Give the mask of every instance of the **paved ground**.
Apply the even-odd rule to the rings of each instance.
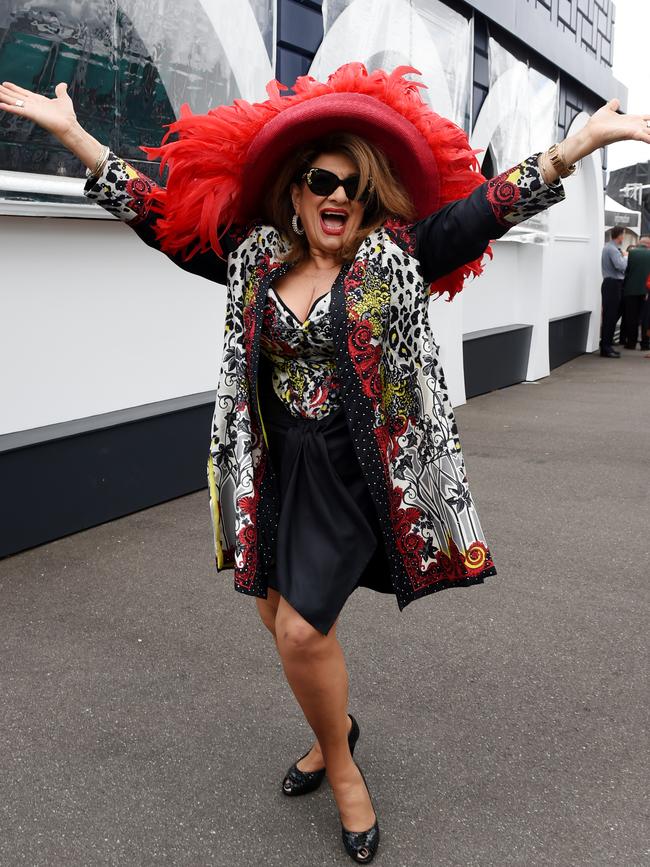
[[[394,867],[525,865],[599,867],[650,864],[648,805],[648,576],[650,572],[650,359],[628,352],[620,362],[587,355],[559,369],[548,379],[477,398],[458,412],[473,490],[494,550],[500,575],[481,588],[445,592],[416,603],[399,616],[394,601],[358,590],[343,614],[341,631],[352,673],[352,705],[362,729],[357,754],[370,782],[384,836],[378,864]],[[230,576],[213,577],[206,499],[199,493],[0,562],[0,777],[0,864],[5,865],[303,865],[351,864],[340,847],[336,812],[328,787],[304,799],[286,800],[278,787],[285,768],[310,742],[286,685],[269,638],[256,619],[253,601],[232,592]]]

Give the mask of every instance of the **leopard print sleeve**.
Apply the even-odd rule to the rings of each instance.
[[[88,177],[84,189],[86,197],[100,205],[116,217],[128,223],[136,224],[145,221],[149,215],[149,210],[144,197],[156,188],[154,182],[111,151],[101,175],[97,177]]]
[[[510,228],[564,199],[564,190],[561,182],[545,184],[538,166],[538,153],[514,167],[481,184],[467,197],[449,204],[409,228],[409,238],[415,236],[415,256],[420,262],[425,283],[431,283],[456,269],[481,258],[492,240],[502,237]]]
[[[497,222],[502,226],[508,228],[529,218],[564,199],[564,190],[561,181],[546,183],[543,179],[538,163],[539,153],[531,156],[520,163],[486,182],[485,189],[486,200]]]
[[[100,205],[111,214],[129,225],[146,244],[156,249],[161,249],[155,228],[158,216],[150,209],[148,195],[158,187],[152,180],[111,151],[101,175],[95,178],[88,177],[84,190],[86,197]],[[218,256],[212,249],[186,259],[179,253],[167,254],[172,261],[184,270],[219,283],[226,283],[226,260]],[[238,242],[235,235],[229,233],[221,238],[223,249],[226,254],[236,247]]]

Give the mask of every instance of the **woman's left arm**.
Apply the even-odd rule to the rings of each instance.
[[[571,165],[598,149],[618,141],[637,140],[650,144],[650,115],[627,115],[618,113],[619,100],[611,100],[591,117],[583,129],[544,153],[533,155],[518,165],[479,186],[466,198],[449,204],[414,225],[416,244],[415,256],[420,261],[425,282],[429,283],[482,256],[491,240],[502,237],[510,228],[564,199],[564,190],[560,180]]]

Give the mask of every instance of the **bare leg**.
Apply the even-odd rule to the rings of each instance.
[[[323,636],[298,614],[282,596],[278,605],[275,621],[276,641],[287,679],[308,721],[318,738],[330,782],[344,826],[351,831],[365,831],[374,824],[375,817],[367,790],[359,771],[351,756],[347,739],[349,724],[347,715],[348,693],[348,677],[342,650],[336,636],[336,630],[333,626],[327,636]]]
[[[272,635],[277,645],[275,622],[279,603],[281,598],[279,593],[273,589],[269,587],[267,599],[257,598],[257,605],[261,620]],[[309,752],[297,763],[297,767],[304,772],[311,772],[323,769],[325,762],[319,741],[317,739]],[[346,722],[348,735],[352,725],[351,720],[347,717]]]
[[[266,599],[257,597],[256,601],[259,615],[264,625],[271,633],[275,641],[276,638],[275,629],[275,620],[280,599],[280,594],[272,588],[268,588],[268,596]]]

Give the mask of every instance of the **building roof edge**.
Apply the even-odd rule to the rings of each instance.
[[[577,44],[575,40],[551,22],[538,15],[526,5],[522,8],[520,0],[465,0],[469,5],[508,32],[596,95],[605,101],[617,97],[620,101],[622,110],[626,110],[628,93],[627,87],[613,76],[611,69],[594,59]]]

